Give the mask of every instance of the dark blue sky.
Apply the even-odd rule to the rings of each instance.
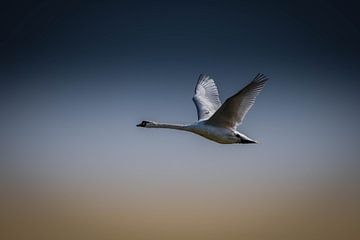
[[[352,66],[358,62],[360,29],[355,4],[319,1],[301,1],[297,2],[281,1],[268,2],[264,1],[143,1],[70,1],[57,1],[50,3],[46,1],[28,1],[23,3],[15,1],[1,9],[1,59],[3,71],[11,75],[20,72],[43,72],[46,65],[50,69],[78,68],[95,65],[110,68],[121,65],[127,65],[136,62],[141,65],[159,61],[169,63],[169,61],[194,62],[200,61],[208,63],[230,61],[255,61],[260,65],[267,61],[274,63],[302,64],[311,60],[316,64],[323,66],[334,65],[341,69]]]

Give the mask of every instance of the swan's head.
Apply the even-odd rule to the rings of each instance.
[[[154,125],[154,123],[150,121],[143,121],[135,126],[140,127],[150,127]]]

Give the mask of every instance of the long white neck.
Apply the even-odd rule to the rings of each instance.
[[[152,123],[147,125],[146,128],[163,128],[174,129],[179,130],[188,131],[190,130],[189,125],[180,124],[176,124],[160,123],[152,122]]]

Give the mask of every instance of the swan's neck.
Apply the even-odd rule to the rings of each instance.
[[[145,126],[148,128],[164,128],[180,130],[188,131],[190,130],[189,125],[179,124],[175,124],[161,123],[157,123],[153,122],[151,125]]]

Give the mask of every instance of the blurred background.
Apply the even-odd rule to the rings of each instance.
[[[298,239],[360,239],[360,163],[359,128],[360,21],[355,2],[347,1],[47,1],[40,0],[3,2],[0,12],[0,239]],[[222,101],[236,92],[252,79],[260,71],[271,78],[238,130],[261,142],[256,145],[221,145],[188,133],[162,129],[141,129],[134,126],[142,120],[187,123],[197,120],[195,107],[191,99],[199,73],[209,73],[217,83]]]

